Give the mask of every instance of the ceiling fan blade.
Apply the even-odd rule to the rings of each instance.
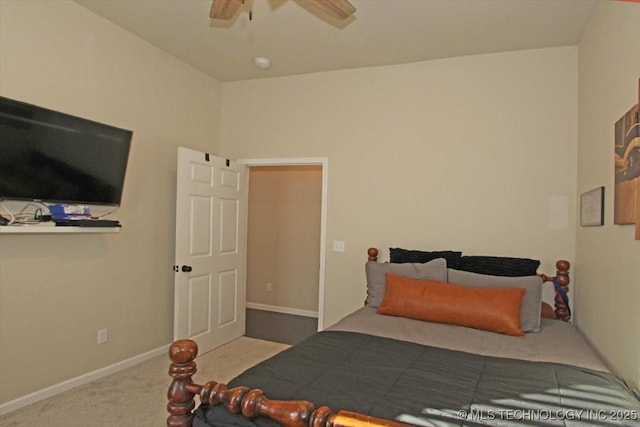
[[[345,20],[354,13],[355,13],[356,9],[349,1],[345,0],[308,0],[310,4],[314,6],[318,9],[330,16],[338,20]]]
[[[212,3],[209,16],[213,19],[227,20],[231,20],[235,15],[244,2],[244,0],[213,0]]]

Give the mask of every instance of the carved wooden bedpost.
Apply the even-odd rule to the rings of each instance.
[[[570,263],[565,260],[558,260],[556,263],[556,277],[550,277],[544,274],[540,275],[544,282],[555,280],[565,294],[567,294],[569,290],[570,277],[569,276]],[[559,320],[568,321],[570,318],[570,311],[563,297],[561,292],[556,289],[554,301],[555,305],[554,315],[550,315],[549,317],[554,317]],[[546,303],[542,304],[546,306]]]
[[[369,248],[367,252],[368,254],[368,261],[377,262],[379,252],[377,248],[372,248],[374,247],[370,248]]]
[[[167,420],[167,427],[191,427],[193,418],[192,412],[195,407],[194,393],[193,386],[192,377],[196,372],[196,368],[195,359],[197,355],[197,345],[194,341],[188,340],[178,340],[171,345],[169,351],[169,356],[172,362],[169,369],[169,374],[173,379],[168,390],[168,400],[167,409],[170,414]]]
[[[569,275],[570,263],[565,260],[560,260],[556,262],[556,280],[565,293],[568,293],[570,280]],[[570,319],[570,310],[559,292],[556,292],[555,299],[555,312],[557,317],[562,320],[567,321]]]

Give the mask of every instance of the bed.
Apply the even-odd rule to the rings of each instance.
[[[427,426],[552,426],[613,425],[640,426],[640,402],[636,393],[609,370],[570,322],[568,295],[570,263],[558,260],[555,277],[536,273],[539,261],[518,258],[465,256],[455,251],[416,251],[390,247],[390,263],[377,263],[378,249],[370,248],[365,266],[367,281],[367,304],[335,324],[242,373],[226,385],[212,381],[202,384],[195,383],[197,346],[192,340],[176,340],[169,349],[171,384],[168,391],[168,426],[261,426],[321,427],[422,425]],[[550,281],[555,290],[554,308],[542,301],[542,284]],[[201,404],[195,409],[197,395]]]

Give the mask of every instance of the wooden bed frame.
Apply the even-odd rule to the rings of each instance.
[[[169,374],[173,379],[169,387],[167,409],[170,415],[167,420],[167,427],[191,427],[193,422],[193,411],[196,405],[195,396],[199,396],[200,402],[212,405],[223,404],[231,413],[241,414],[248,419],[263,416],[271,419],[287,427],[374,427],[379,426],[400,427],[409,425],[402,423],[373,417],[349,411],[340,411],[335,413],[327,406],[316,407],[312,402],[300,400],[281,401],[267,398],[261,390],[241,386],[230,389],[224,384],[213,381],[200,385],[193,382],[192,377],[197,371],[195,360],[198,351],[197,344],[191,340],[186,339],[176,341],[170,346],[169,355],[171,362]],[[560,291],[556,287],[555,310],[549,305],[543,302],[541,317],[568,321],[570,312]],[[543,282],[552,281],[564,291],[568,292],[570,280],[569,276],[570,262],[560,259],[556,264],[556,276],[552,277],[540,273]],[[368,261],[377,262],[379,251],[375,248],[368,248]]]

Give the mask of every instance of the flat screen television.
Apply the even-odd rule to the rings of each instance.
[[[0,200],[25,200],[72,204],[120,205],[121,201],[131,141],[133,132],[119,128],[3,97],[0,97]]]

